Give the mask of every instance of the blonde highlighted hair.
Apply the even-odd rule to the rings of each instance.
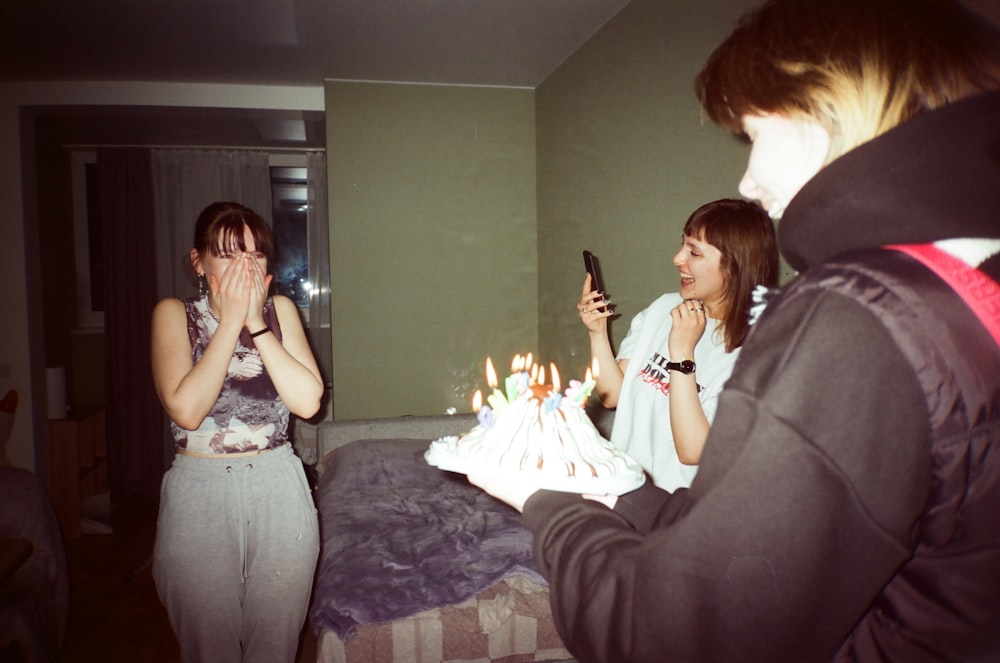
[[[735,30],[712,54],[695,81],[695,91],[710,119],[737,134],[743,134],[742,116],[775,114],[817,122],[829,132],[832,143],[827,162],[923,112],[976,93],[1000,88],[1000,30],[953,0],[772,0],[741,19]]]

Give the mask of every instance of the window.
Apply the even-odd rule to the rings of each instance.
[[[332,355],[327,229],[326,225],[325,192],[317,188],[325,184],[325,160],[321,155],[300,153],[286,154],[270,154],[269,169],[271,186],[272,224],[275,241],[275,292],[287,296],[297,305],[305,327],[305,331],[328,389],[331,383]],[[319,185],[313,181],[310,194],[309,177],[317,178]]]
[[[303,166],[273,165],[269,168],[272,194],[272,218],[276,257],[275,272],[276,292],[290,297],[300,309],[308,309],[313,286],[309,283],[307,193],[307,168]],[[286,162],[296,158],[292,155]]]
[[[101,330],[104,326],[103,283],[103,267],[100,228],[101,230],[97,174],[96,151],[73,151],[71,155],[71,169],[74,230],[77,314],[77,327],[83,329]]]
[[[275,242],[274,291],[289,297],[298,307],[309,338],[325,379],[329,383],[332,363],[330,334],[328,269],[325,264],[327,257],[325,232],[310,238],[310,223],[325,229],[325,195],[310,218],[308,178],[311,158],[305,153],[276,153],[269,154],[267,170],[271,188],[271,217]],[[88,150],[73,150],[71,154],[74,218],[77,315],[77,328],[101,331],[104,325],[102,254],[100,232],[100,197],[97,188],[97,152]],[[311,283],[310,273],[317,282]]]

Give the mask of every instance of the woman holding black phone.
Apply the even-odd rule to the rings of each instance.
[[[588,272],[577,307],[582,321],[589,333],[592,360],[597,359],[599,369],[596,390],[604,407],[617,409],[611,441],[644,467],[658,487],[671,491],[688,486],[693,480],[720,392],[730,374],[749,326],[750,295],[758,285],[776,287],[779,276],[779,258],[772,221],[758,204],[724,198],[704,205],[693,212],[684,227],[681,249],[671,258],[680,275],[680,291],[664,294],[632,319],[630,329],[615,355],[608,334],[607,321],[614,313],[602,291],[593,287],[593,277]]]

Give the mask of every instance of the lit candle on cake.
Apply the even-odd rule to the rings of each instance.
[[[487,356],[486,366],[487,384],[494,391],[487,399],[492,409],[499,413],[506,407],[508,403],[503,393],[497,387],[498,382],[496,373],[491,358]]]
[[[596,375],[599,371],[599,367],[596,357],[592,363],[592,367],[587,369],[583,384],[573,379],[570,384],[570,389],[567,390],[567,397],[570,397],[575,405],[584,406],[596,384]]]
[[[492,427],[493,421],[493,414],[489,405],[482,405],[482,399],[483,399],[481,390],[477,390],[474,395],[472,403],[473,411],[477,413],[477,419],[480,424],[488,428]]]
[[[582,388],[582,389],[588,397],[596,384],[596,380],[599,375],[599,363],[596,357],[593,358],[591,367],[587,370]]]
[[[523,366],[523,359],[520,354],[516,354],[511,363],[511,374],[505,378],[505,386],[506,396],[508,403],[514,402],[520,394],[518,374],[521,370]]]
[[[558,370],[554,363],[550,363],[550,369],[552,385],[540,385],[540,391],[544,394],[543,399],[543,413],[549,414],[559,408],[564,398],[560,392],[561,386]],[[544,382],[544,367],[540,371],[540,381]]]
[[[518,379],[516,374],[511,374],[505,378],[505,390],[508,403],[514,402],[517,398],[519,394],[518,383]]]
[[[493,365],[492,359],[488,356],[486,360],[485,370],[487,381],[488,386],[495,387],[497,383],[497,375]]]

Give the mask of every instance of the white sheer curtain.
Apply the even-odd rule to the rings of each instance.
[[[155,149],[151,152],[155,211],[158,289],[159,297],[192,295],[195,291],[190,274],[188,257],[192,244],[194,227],[198,214],[209,204],[219,201],[233,201],[248,206],[271,224],[271,189],[267,151],[238,150]]]
[[[322,152],[308,152],[307,157],[307,185],[308,205],[307,216],[309,280],[313,287],[307,319],[307,327],[317,361],[321,368],[326,384],[332,384],[332,347],[330,291],[330,256],[327,196],[326,155]]]

